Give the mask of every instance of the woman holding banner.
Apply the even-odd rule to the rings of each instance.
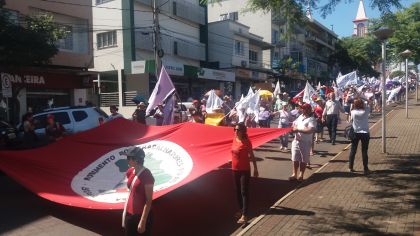
[[[144,151],[139,147],[133,146],[128,150],[126,154],[128,163],[130,167],[127,171],[126,175],[128,180],[127,185],[129,189],[129,194],[124,208],[123,217],[123,226],[125,229],[125,236],[138,235],[151,235],[152,218],[151,214],[151,210],[153,195],[154,178],[149,170],[143,166],[145,155]]]
[[[244,123],[238,123],[234,128],[235,134],[232,145],[232,168],[236,189],[237,198],[241,211],[241,218],[236,222],[244,225],[248,220],[247,214],[248,212],[248,207],[249,193],[248,193],[250,177],[250,161],[252,161],[254,169],[254,177],[258,177],[259,175],[255,157],[253,153],[252,146],[247,134],[247,129]]]

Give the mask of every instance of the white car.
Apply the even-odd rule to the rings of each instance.
[[[105,112],[100,109],[96,107],[76,106],[71,107],[62,107],[47,109],[40,113],[33,114],[33,119],[35,127],[35,131],[37,134],[42,136],[45,135],[45,128],[47,125],[47,117],[50,113],[54,116],[54,120],[59,123],[63,125],[66,130],[67,134],[75,133],[87,130],[99,126],[100,123],[106,121],[108,116]]]

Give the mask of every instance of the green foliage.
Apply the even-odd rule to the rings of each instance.
[[[390,78],[392,79],[396,77],[398,77],[405,76],[405,72],[401,71],[397,70],[399,71],[394,71],[390,73]]]
[[[42,64],[47,64],[52,57],[58,52],[55,42],[59,39],[65,37],[66,33],[62,27],[54,23],[52,15],[43,14],[31,17],[19,17],[17,21],[12,21],[9,12],[0,7],[0,64],[8,66],[24,66]]]
[[[385,25],[395,30],[395,31],[388,41],[388,53],[391,60],[395,62],[399,62],[404,60],[400,53],[408,49],[414,54],[408,59],[414,62],[417,66],[420,62],[420,3],[415,3],[407,8],[397,12],[394,14],[388,14],[384,16],[380,19],[375,19],[373,22],[373,27],[378,28],[381,26]]]
[[[374,65],[380,60],[381,56],[381,43],[371,36],[365,37],[348,37],[338,41],[336,45],[336,49],[335,53],[330,56],[329,61],[329,65],[332,66],[337,64],[340,68],[341,72],[344,74],[348,73],[354,70],[358,70],[361,75],[372,76],[376,76],[379,74],[371,67]]]

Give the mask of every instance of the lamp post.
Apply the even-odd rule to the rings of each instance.
[[[380,27],[380,28],[372,32],[381,42],[382,44],[382,97],[382,153],[386,153],[386,123],[385,114],[386,94],[386,86],[385,88],[386,82],[385,74],[386,56],[386,40],[391,36],[394,31],[394,30],[384,27]]]
[[[406,105],[405,103],[406,111],[406,118],[408,118],[408,91],[409,86],[408,81],[408,59],[412,54],[412,52],[408,49],[401,53],[400,54],[404,59],[405,57],[405,70],[406,88]]]

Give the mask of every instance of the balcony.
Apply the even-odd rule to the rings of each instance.
[[[205,23],[205,9],[202,7],[183,0],[156,0],[158,6],[162,6],[160,8],[161,12],[168,13],[183,19],[199,24],[204,25]],[[152,6],[152,0],[135,0],[140,3],[148,6]]]
[[[177,38],[169,35],[161,34],[161,47],[166,55],[175,55],[177,56],[195,60],[200,60],[205,61],[205,45],[201,43]],[[136,31],[135,36],[136,48],[146,50],[153,51],[153,32],[144,32]]]
[[[334,47],[329,44],[325,38],[324,40],[324,38],[313,35],[308,35],[307,37],[306,35],[306,40],[310,42],[317,43],[321,45],[329,48],[333,50],[334,50]]]

